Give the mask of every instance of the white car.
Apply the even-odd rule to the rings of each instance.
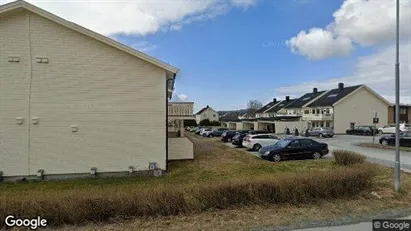
[[[213,129],[211,128],[204,128],[202,129],[201,129],[200,134],[202,137],[205,132],[209,132]]]
[[[394,134],[395,132],[395,124],[391,124],[387,125],[378,129],[379,133],[389,133]],[[405,124],[403,123],[401,124],[400,125],[400,131],[404,132],[406,131],[410,131],[411,129],[409,124]]]
[[[242,146],[255,151],[258,151],[263,147],[276,144],[279,140],[279,138],[274,134],[269,134],[271,133],[267,134],[262,134],[248,135],[243,139]]]

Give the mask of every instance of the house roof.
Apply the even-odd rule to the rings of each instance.
[[[288,102],[285,100],[280,101],[280,102],[273,107],[266,111],[264,112],[269,113],[275,113],[281,109],[291,104],[295,101],[297,100],[295,99],[289,99]]]
[[[326,91],[320,91],[315,93],[313,92],[304,94],[304,95],[297,99],[293,102],[284,107],[285,108],[301,108],[312,100],[324,93]]]
[[[10,12],[15,10],[24,9],[48,19],[54,22],[78,32],[85,35],[118,49],[131,55],[146,61],[165,70],[167,73],[167,77],[172,77],[173,79],[179,71],[179,69],[171,65],[166,63],[146,54],[129,47],[114,40],[90,30],[85,28],[81,26],[66,20],[51,13],[33,5],[21,0],[17,1],[6,4],[0,6],[0,15]]]
[[[202,113],[206,110],[210,108],[212,110],[214,110],[210,107],[209,106],[208,104],[207,106],[203,108],[195,114],[198,115]]]
[[[364,86],[362,85],[355,85],[357,86],[344,87],[341,91],[337,88],[331,90],[307,106],[308,107],[332,106],[335,102],[336,103],[342,99],[355,91],[360,88]]]
[[[263,108],[258,109],[255,113],[263,113],[268,109],[275,105],[275,104],[279,103],[279,101],[273,102],[275,101],[272,101],[270,102],[262,107]]]

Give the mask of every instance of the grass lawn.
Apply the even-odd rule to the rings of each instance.
[[[358,146],[371,148],[375,148],[386,149],[395,150],[395,146],[386,146],[376,143],[377,144],[369,143],[362,143],[358,144]],[[401,152],[402,151],[406,151],[411,152],[411,147],[400,147]]]
[[[223,182],[281,178],[290,174],[303,176],[310,173],[333,172],[337,167],[333,160],[312,160],[288,161],[277,163],[268,162],[239,150],[231,148],[214,139],[208,139],[196,136],[189,136],[194,143],[195,161],[171,162],[169,174],[162,177],[98,179],[89,179],[53,182],[5,183],[0,183],[0,206],[7,206],[7,201],[22,201],[21,206],[36,198],[47,201],[59,196],[65,195],[82,196],[97,193],[108,195],[154,188],[178,189],[225,183]],[[60,227],[55,227],[49,230],[178,230],[186,229],[195,230],[239,230],[254,227],[285,225],[295,222],[311,220],[332,219],[348,215],[358,215],[385,209],[407,207],[411,202],[411,194],[407,193],[411,188],[411,178],[409,174],[402,173],[403,191],[399,194],[392,191],[393,170],[382,166],[374,165],[377,173],[373,189],[360,192],[358,195],[348,198],[332,199],[320,199],[306,203],[280,203],[276,204],[264,203],[253,205],[235,206],[222,209],[213,209],[195,212],[191,214],[183,213],[179,215],[167,216],[154,216],[134,217],[126,219],[114,218],[108,222],[100,223],[87,222],[76,226],[69,225]],[[379,199],[371,195],[371,190],[377,192],[383,198]],[[42,206],[41,202],[37,204],[32,205]]]

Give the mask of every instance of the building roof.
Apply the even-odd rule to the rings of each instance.
[[[325,94],[307,106],[308,107],[310,107],[331,106],[342,99],[355,91],[360,88],[364,86],[362,85],[357,85],[355,86],[345,87],[342,89],[336,88],[329,91]]]
[[[255,113],[263,113],[268,109],[275,105],[275,104],[279,103],[279,101],[273,102],[275,101],[272,101],[270,102],[262,107],[263,108],[258,109]]]
[[[279,111],[281,109],[291,104],[295,101],[297,100],[295,99],[289,99],[288,102],[285,100],[280,101],[280,102],[273,107],[266,111],[266,113],[275,113]]]
[[[207,106],[203,108],[195,114],[198,115],[202,113],[206,110],[210,108],[212,110],[214,110],[210,107],[209,106],[208,104]]]
[[[283,108],[301,108],[312,100],[324,93],[326,91],[320,91],[315,93],[313,92],[305,94],[290,104],[289,104]]]
[[[179,69],[155,58],[146,54],[129,47],[114,40],[90,30],[71,22],[57,16],[49,12],[35,6],[24,1],[20,0],[6,4],[0,6],[0,15],[20,9],[24,9],[41,16],[61,25],[71,29],[75,31],[90,37],[99,41],[136,57],[146,61],[167,71],[168,77],[174,77],[179,71]]]

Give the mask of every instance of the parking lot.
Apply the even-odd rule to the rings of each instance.
[[[393,166],[394,162],[395,154],[394,150],[383,149],[363,147],[358,146],[357,144],[362,143],[373,143],[373,136],[365,136],[343,135],[336,135],[332,138],[321,138],[309,137],[319,142],[327,143],[330,151],[330,153],[322,158],[332,158],[332,151],[336,149],[341,149],[353,151],[363,154],[367,157],[370,162],[382,164],[389,166]],[[404,171],[411,172],[411,152],[401,151],[401,166]],[[247,153],[258,156],[256,152],[251,151],[247,151]],[[377,135],[375,138],[375,143],[377,143],[381,135]],[[237,148],[230,143],[224,143],[228,146],[235,148]],[[245,151],[247,149],[241,148]],[[220,139],[218,138],[212,138],[215,139]]]

